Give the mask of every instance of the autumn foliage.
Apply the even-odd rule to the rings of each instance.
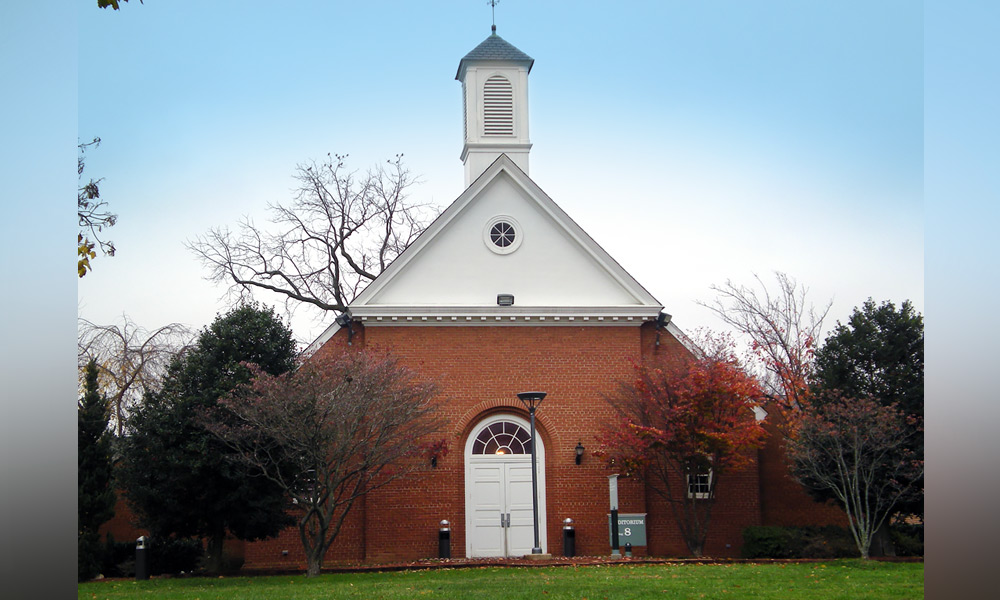
[[[712,286],[718,297],[711,303],[700,303],[714,312],[728,325],[738,332],[749,342],[750,362],[767,395],[769,412],[777,412],[780,416],[779,431],[788,436],[802,412],[808,409],[811,394],[810,383],[814,367],[814,357],[823,322],[830,308],[830,302],[819,310],[807,301],[808,288],[786,274],[775,272],[776,288],[770,288],[755,274],[756,286],[748,287],[728,281],[724,286]]]
[[[657,365],[636,365],[634,380],[621,384],[609,401],[619,414],[618,422],[606,428],[600,435],[597,454],[605,459],[609,467],[641,479],[670,505],[690,551],[697,557],[702,553],[717,488],[726,473],[750,464],[753,450],[762,446],[766,434],[755,418],[754,409],[761,402],[763,394],[758,383],[741,368],[727,339],[704,347],[699,355],[674,358]],[[689,488],[690,478],[702,477],[702,485],[695,494]]]

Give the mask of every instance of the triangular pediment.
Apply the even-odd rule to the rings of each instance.
[[[480,322],[592,322],[642,321],[656,318],[662,306],[591,238],[506,155],[501,155],[428,229],[352,302],[349,308],[353,317],[374,325],[381,322],[440,322],[457,323]],[[498,306],[500,294],[514,295],[514,306]]]

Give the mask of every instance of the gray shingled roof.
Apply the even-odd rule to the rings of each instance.
[[[455,79],[459,78],[467,61],[493,61],[516,62],[527,62],[529,74],[535,60],[506,41],[495,33],[493,33],[464,57],[460,62]]]

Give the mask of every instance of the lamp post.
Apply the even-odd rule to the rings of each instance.
[[[539,535],[537,493],[536,443],[535,432],[535,412],[538,407],[546,396],[546,392],[523,392],[516,395],[528,410],[530,417],[531,455],[532,483],[533,523],[534,529],[534,545],[532,549],[532,554],[543,554],[540,546]]]

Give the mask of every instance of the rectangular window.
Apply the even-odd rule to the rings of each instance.
[[[709,498],[711,492],[712,476],[712,470],[707,473],[700,473],[691,475],[687,475],[687,494],[689,498],[701,499],[705,499]]]

